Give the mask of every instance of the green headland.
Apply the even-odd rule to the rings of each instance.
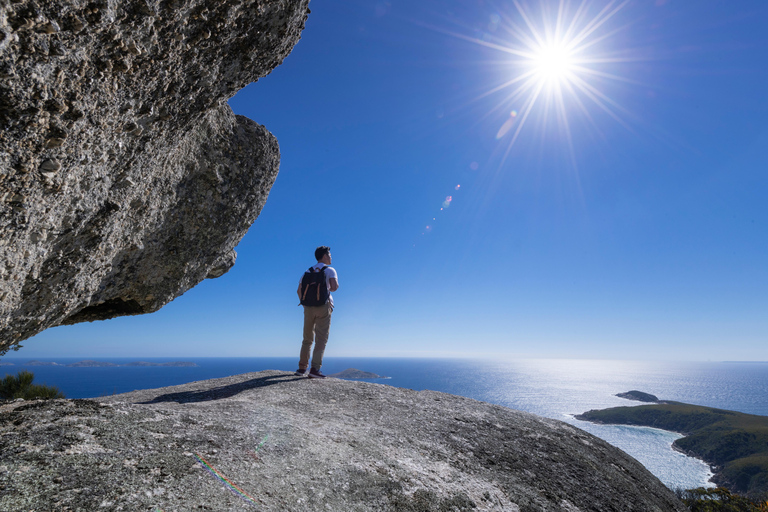
[[[647,426],[680,433],[684,436],[673,443],[674,447],[688,455],[699,458],[712,466],[714,475],[713,482],[740,494],[752,497],[762,497],[768,493],[768,417],[676,402],[666,401],[658,404],[593,410],[584,413],[575,418],[596,423]]]

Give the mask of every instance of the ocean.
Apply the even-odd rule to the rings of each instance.
[[[711,472],[706,464],[675,451],[670,447],[679,434],[642,427],[596,425],[574,419],[574,415],[593,409],[640,404],[616,397],[616,393],[638,390],[653,394],[659,398],[768,416],[768,363],[689,363],[587,360],[529,359],[488,361],[476,360],[377,358],[338,358],[328,357],[322,370],[328,374],[354,368],[389,377],[367,381],[417,390],[427,389],[460,395],[567,422],[591,433],[622,449],[637,459],[670,488],[690,488],[710,485]],[[141,360],[153,362],[186,361],[197,363],[197,367],[122,366],[114,367],[27,366],[28,358],[2,357],[0,363],[14,362],[14,366],[0,366],[0,375],[26,369],[35,373],[35,382],[56,386],[70,398],[89,398],[151,388],[161,387],[268,369],[295,370],[297,358],[93,358],[120,364]],[[59,358],[40,361],[53,361],[65,365],[85,358]]]

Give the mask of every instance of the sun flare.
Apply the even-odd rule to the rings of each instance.
[[[619,25],[616,15],[628,4],[630,0],[560,0],[556,2],[527,2],[523,0],[512,0],[506,12],[491,14],[491,31],[484,33],[481,38],[452,34],[458,37],[501,52],[505,55],[506,80],[480,95],[477,99],[492,95],[500,97],[493,108],[486,116],[503,116],[495,139],[507,141],[503,161],[531,119],[543,133],[554,127],[561,135],[574,155],[571,123],[577,114],[598,131],[597,113],[606,115],[625,127],[629,127],[619,114],[628,114],[607,92],[611,82],[632,82],[615,73],[616,64],[632,60],[625,51],[614,46],[613,37],[627,27]]]
[[[537,49],[533,55],[531,61],[532,66],[538,79],[548,84],[559,83],[567,79],[574,69],[576,62],[572,52],[566,45],[561,42],[554,42],[542,46]]]

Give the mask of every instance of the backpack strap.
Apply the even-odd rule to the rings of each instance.
[[[318,270],[318,271],[321,275],[322,280],[323,284],[326,288],[326,289],[329,293],[329,290],[327,290],[327,285],[325,279],[325,270],[327,267],[327,265]],[[320,287],[318,284],[317,291],[317,300],[319,303],[320,299]]]
[[[308,284],[307,284],[304,289],[301,299],[301,301],[302,303],[305,299],[310,285]],[[316,272],[315,271],[314,267],[310,267],[307,272],[312,273]]]

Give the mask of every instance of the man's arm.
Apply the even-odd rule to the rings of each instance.
[[[301,283],[299,283],[299,285],[297,289],[297,294],[300,300],[301,300]]]
[[[330,278],[329,281],[329,286],[330,292],[334,292],[338,290],[339,287],[337,278]]]

